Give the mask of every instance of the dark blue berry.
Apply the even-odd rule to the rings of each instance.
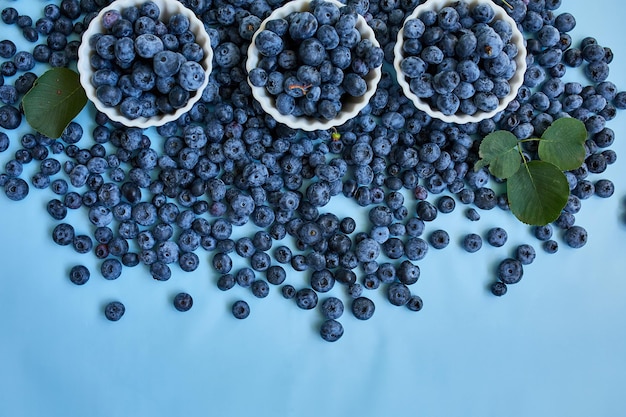
[[[506,284],[514,284],[520,281],[523,275],[523,266],[521,261],[512,258],[508,258],[500,262],[497,269],[497,276],[500,281]]]
[[[193,305],[193,299],[190,294],[184,292],[180,292],[174,297],[173,302],[175,309],[181,312],[185,312],[191,309]]]
[[[344,332],[344,329],[340,322],[332,319],[328,319],[321,324],[320,331],[320,336],[326,341],[330,342],[334,342],[341,338]]]
[[[567,245],[573,248],[579,248],[583,246],[587,243],[588,238],[588,234],[585,228],[577,225],[573,225],[566,230],[563,237]]]
[[[351,307],[353,314],[357,319],[362,320],[366,320],[370,319],[373,315],[375,311],[375,306],[374,302],[370,299],[366,297],[360,297],[353,299]]]
[[[504,284],[506,283],[500,281],[496,281],[490,286],[490,290],[493,295],[497,296],[501,296],[507,293],[507,284]]]
[[[90,271],[86,266],[82,265],[75,265],[70,269],[69,277],[70,281],[76,285],[83,285],[89,280],[90,276]]]
[[[516,259],[520,261],[522,265],[526,265],[531,264],[534,260],[536,256],[535,250],[532,245],[526,244],[521,244],[516,248],[515,255]]]
[[[118,301],[112,301],[105,306],[104,313],[106,318],[111,321],[118,321],[125,313],[125,308],[124,304]]]
[[[411,297],[411,293],[408,287],[404,284],[397,282],[395,282],[388,285],[387,296],[391,304],[398,306],[406,305]]]
[[[233,304],[231,308],[232,313],[235,318],[240,319],[244,319],[248,317],[250,313],[250,309],[249,305],[246,301],[242,300],[238,300],[233,303]]]

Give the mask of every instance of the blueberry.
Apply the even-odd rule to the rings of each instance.
[[[53,229],[52,236],[54,242],[59,245],[64,246],[70,245],[74,241],[75,233],[73,226],[67,223],[60,223]]]
[[[317,32],[318,26],[318,21],[314,15],[307,11],[302,12],[296,12],[290,15],[288,32],[291,38],[296,41],[300,41],[312,37]]]
[[[521,265],[526,265],[531,264],[534,260],[536,256],[535,249],[531,245],[527,244],[520,244],[516,249],[515,257],[523,264]]]
[[[164,46],[162,41],[159,37],[155,35],[150,33],[145,33],[147,34],[142,34],[136,37],[134,41],[134,48],[137,54],[138,55],[143,58],[150,59],[154,57],[158,53],[164,50]],[[117,42],[116,44],[116,50],[117,48]]]
[[[101,265],[101,272],[103,277],[108,280],[113,280],[118,279],[121,274],[122,270],[122,266],[121,262],[117,259],[106,259]]]
[[[105,306],[104,313],[106,318],[111,321],[118,321],[125,313],[125,308],[124,304],[118,301],[112,301]]]
[[[83,285],[89,280],[90,276],[90,271],[86,266],[82,265],[75,265],[70,269],[69,277],[70,281],[76,285]]]
[[[396,276],[399,282],[406,285],[411,285],[415,283],[419,279],[420,275],[420,269],[418,265],[413,263],[407,260],[401,262],[399,266],[396,270]]]
[[[411,293],[408,287],[404,284],[397,282],[395,282],[388,285],[387,296],[391,304],[398,306],[406,305],[411,297]]]
[[[550,240],[553,234],[553,227],[549,224],[546,225],[540,226],[536,226],[533,228],[534,234],[536,238],[542,241],[545,241]]]
[[[445,230],[439,229],[432,232],[429,237],[429,244],[436,249],[442,249],[446,247],[449,243],[450,239],[448,234]]]
[[[607,198],[613,195],[615,190],[615,187],[612,181],[607,179],[601,179],[594,183],[595,195],[602,198]]]
[[[120,111],[123,116],[131,120],[141,117],[142,113],[142,104],[140,100],[134,97],[126,97],[121,101],[120,106]]]
[[[573,248],[579,248],[583,246],[587,243],[588,238],[588,234],[585,228],[577,225],[573,225],[566,230],[563,238],[567,245]]]
[[[222,274],[226,274],[230,272],[232,268],[232,260],[230,256],[224,253],[217,253],[213,256],[212,263],[213,267],[218,273]]]
[[[523,266],[522,262],[516,259],[510,258],[506,258],[498,264],[497,272],[497,276],[500,281],[506,284],[514,284],[520,281],[523,275]]]
[[[159,18],[161,12],[159,6],[155,3],[151,1],[147,1],[142,3],[139,8],[139,12],[140,16],[145,16],[151,19],[155,20]]]
[[[0,42],[0,57],[5,58],[11,58],[16,54],[17,50],[15,43],[10,40],[6,39],[1,41]]]
[[[334,285],[335,279],[332,274],[328,269],[323,269],[315,271],[311,274],[310,283],[311,287],[317,292],[322,292],[322,293],[330,291]]]
[[[344,305],[340,298],[332,297],[327,297],[320,305],[321,311],[325,318],[335,320],[341,317],[344,311]]]
[[[18,109],[11,105],[4,105],[0,107],[0,127],[8,130],[12,130],[17,128],[21,124],[22,118],[22,114]]]
[[[299,46],[298,52],[303,64],[313,66],[321,65],[325,58],[326,54],[324,46],[317,38],[307,38]],[[342,64],[340,67],[346,68],[349,66],[349,62],[345,60],[349,53],[349,49],[344,47],[339,47],[331,51],[331,60],[335,59],[335,60],[339,59],[339,56],[343,57],[343,61],[337,61]],[[334,51],[340,51],[344,53],[340,55]]]
[[[156,86],[156,74],[154,71],[153,67],[143,63],[139,63],[134,66],[130,75],[133,85],[137,88],[144,92],[151,90]]]
[[[152,276],[155,280],[162,281],[167,281],[171,276],[171,270],[168,265],[161,261],[156,260],[156,254],[152,251],[146,251],[142,252],[144,258],[143,262],[150,265],[150,272]],[[152,253],[154,256],[149,255]]]
[[[276,107],[279,112],[284,115],[288,115],[293,113],[296,107],[296,103],[293,97],[289,95],[284,93],[280,93],[276,98]]]
[[[193,305],[193,299],[190,294],[184,292],[180,292],[174,297],[173,302],[175,309],[181,312],[185,312],[191,309]]]
[[[482,246],[482,239],[479,234],[471,233],[465,236],[462,242],[462,247],[468,252],[473,253],[479,250]]]
[[[500,247],[504,245],[508,239],[508,235],[506,231],[502,228],[498,227],[495,227],[488,230],[487,235],[487,242],[492,246],[496,247]]]
[[[176,52],[166,50],[166,51],[157,52],[154,56],[152,66],[156,75],[160,77],[167,77],[174,76],[180,69],[183,62],[180,57]]]
[[[198,90],[205,80],[206,75],[204,70],[200,64],[194,61],[187,61],[182,64],[178,74],[178,82],[185,90],[190,91],[194,91]]]
[[[586,65],[584,68],[585,75],[593,82],[598,83],[606,81],[609,75],[609,66],[606,62],[602,61],[593,61]]]
[[[437,216],[437,208],[431,203],[427,201],[422,200],[417,203],[416,213],[420,220],[429,222],[434,220]]]
[[[342,85],[346,92],[348,94],[353,97],[359,97],[365,94],[367,90],[367,84],[365,80],[360,76],[354,73],[349,73],[345,75]]]
[[[29,187],[27,182],[20,178],[9,178],[6,182],[4,186],[4,190],[7,197],[11,200],[16,201],[23,200],[28,195],[29,191]]]
[[[504,284],[506,283],[500,281],[496,281],[490,286],[490,290],[493,295],[497,296],[501,296],[507,293],[507,284]]]
[[[268,57],[272,57],[276,56],[283,50],[284,46],[282,38],[276,33],[270,30],[263,30],[256,35],[255,41],[255,45],[262,56]]]
[[[11,7],[7,7],[3,9],[2,10],[1,15],[0,15],[3,22],[9,25],[12,24],[16,23],[19,16],[18,12],[15,8]]]
[[[297,291],[295,295],[296,302],[297,306],[301,308],[306,310],[315,308],[318,302],[318,297],[315,291],[309,288],[304,288]]]
[[[250,313],[250,309],[249,305],[246,301],[242,300],[238,300],[233,303],[231,310],[234,317],[238,319],[244,319],[248,317]]]
[[[217,281],[217,287],[222,291],[226,291],[232,288],[233,288],[236,283],[234,276],[231,274],[223,274],[225,275],[220,275],[220,276]]]
[[[335,342],[340,339],[344,332],[343,327],[339,321],[331,319],[329,319],[324,321],[320,327],[320,335],[325,341],[330,342]]]
[[[419,19],[411,19],[406,21],[404,25],[404,37],[407,39],[419,39],[423,34],[425,30],[425,26],[424,22],[421,18]]]
[[[96,88],[96,95],[99,101],[104,105],[108,107],[114,107],[118,105],[121,101],[123,96],[122,91],[118,88],[114,86],[108,85],[102,85]]]
[[[373,315],[375,311],[375,306],[374,302],[370,299],[366,297],[359,297],[352,300],[351,309],[355,317],[360,320],[366,320],[370,319]]]

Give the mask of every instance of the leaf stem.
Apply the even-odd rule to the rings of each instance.
[[[502,4],[503,3],[511,10],[513,10],[513,6],[506,1],[507,0],[502,0]]]
[[[518,142],[519,143],[531,142],[536,141],[540,141],[543,139],[541,138],[527,138],[525,139],[519,139]]]

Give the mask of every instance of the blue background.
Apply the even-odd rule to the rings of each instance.
[[[70,248],[55,246],[49,237],[54,223],[44,210],[52,192],[35,190],[22,202],[11,202],[0,192],[0,416],[287,416],[380,416],[403,415],[444,416],[582,416],[610,417],[626,415],[626,359],[625,202],[626,115],[621,113],[610,124],[618,136],[613,147],[619,160],[600,176],[615,180],[616,195],[608,200],[586,199],[576,221],[590,231],[589,243],[579,251],[562,246],[555,256],[542,252],[527,228],[499,209],[483,213],[480,222],[467,222],[462,209],[438,218],[433,227],[448,229],[454,242],[443,251],[432,250],[420,264],[422,275],[414,290],[424,299],[424,310],[416,314],[387,304],[380,292],[369,293],[378,308],[371,320],[362,323],[346,313],[342,319],[346,332],[338,343],[326,343],[318,337],[319,313],[300,310],[274,290],[267,299],[256,300],[240,288],[224,294],[215,288],[215,275],[208,266],[209,254],[199,252],[203,265],[192,275],[176,269],[168,282],[154,282],[144,268],[126,269],[117,281],[106,281],[97,275],[98,261],[91,255],[76,255]],[[592,35],[615,52],[610,79],[626,90],[626,47],[621,36],[626,12],[618,0],[566,1],[559,11],[573,12],[579,24],[571,34],[576,41]],[[491,297],[487,289],[493,278],[493,267],[520,243],[532,243],[539,249],[536,261],[525,269],[525,277],[502,298]],[[505,248],[485,247],[473,255],[462,252],[457,241],[467,232],[483,233],[492,226],[503,226],[510,234]],[[81,262],[93,270],[91,280],[80,288],[67,280],[68,269]],[[103,305],[117,298],[127,306],[126,315],[117,323],[108,322],[102,314]],[[363,210],[340,197],[332,202],[329,211],[363,220]],[[250,302],[252,313],[248,319],[239,322],[229,314],[230,303],[241,296]],[[188,313],[178,313],[170,301],[178,291],[193,294],[195,305]],[[45,2],[0,0],[0,8],[10,5],[33,17]],[[68,219],[82,232],[89,231],[84,212],[74,212]],[[2,38],[20,39],[18,33],[3,29]],[[82,112],[79,119],[89,126],[90,108]],[[10,158],[11,151],[0,155],[2,165]],[[565,79],[577,79],[576,71],[570,71]],[[301,276],[291,274],[289,279],[297,283]]]

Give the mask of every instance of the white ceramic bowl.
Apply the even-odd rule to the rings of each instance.
[[[203,48],[204,58],[200,63],[204,69],[206,74],[205,80],[199,89],[192,94],[186,106],[178,109],[173,113],[160,115],[151,118],[141,117],[134,119],[129,119],[123,116],[117,107],[109,107],[100,102],[96,95],[96,90],[91,81],[93,70],[90,64],[90,56],[94,53],[89,44],[89,39],[94,35],[105,31],[102,25],[102,17],[108,10],[122,10],[129,7],[143,4],[146,0],[116,0],[108,6],[102,9],[98,15],[93,19],[84,33],[78,52],[78,62],[77,67],[81,83],[90,101],[94,103],[96,108],[107,115],[109,119],[123,124],[129,127],[147,128],[153,126],[159,126],[171,121],[177,120],[180,116],[188,112],[201,97],[202,92],[208,83],[212,67],[213,53],[209,36],[205,29],[203,24],[191,10],[185,7],[178,0],[152,0],[161,9],[160,20],[167,22],[170,16],[179,13],[188,17],[190,21],[190,30],[195,34],[197,43]]]
[[[276,121],[295,129],[301,129],[307,131],[322,130],[341,125],[357,115],[367,104],[376,91],[377,85],[381,77],[381,66],[371,70],[365,78],[367,85],[367,92],[362,97],[350,97],[344,96],[341,110],[334,119],[327,120],[304,116],[298,117],[291,115],[283,115],[276,109],[274,97],[266,91],[265,87],[256,87],[248,81],[254,97],[259,103],[265,112],[272,116]],[[246,69],[248,73],[257,66],[261,57],[255,45],[256,36],[264,29],[268,21],[283,18],[294,12],[310,11],[310,0],[294,0],[277,9],[264,20],[252,38],[247,55]],[[360,32],[362,39],[370,39],[375,46],[380,46],[376,39],[373,31],[367,24],[363,17],[359,14],[356,27]],[[334,0],[327,0],[341,7],[346,5]]]
[[[445,122],[461,124],[480,121],[494,116],[499,112],[505,109],[510,102],[515,98],[523,82],[526,65],[526,47],[523,35],[519,30],[515,21],[508,15],[504,9],[490,0],[465,0],[471,7],[482,3],[489,4],[495,12],[495,19],[507,21],[511,25],[513,35],[511,41],[518,48],[518,53],[515,59],[517,69],[515,74],[509,81],[510,93],[499,100],[499,105],[491,112],[478,111],[472,115],[465,114],[458,112],[453,115],[447,115],[433,108],[425,101],[416,96],[411,90],[407,81],[400,68],[400,64],[404,56],[403,45],[404,25],[398,33],[397,40],[394,50],[394,66],[398,81],[404,93],[415,105],[419,109],[436,118]],[[405,19],[405,23],[409,20],[417,18],[422,12],[431,10],[438,11],[447,6],[453,5],[457,0],[427,0],[426,2],[416,7],[412,14]]]

